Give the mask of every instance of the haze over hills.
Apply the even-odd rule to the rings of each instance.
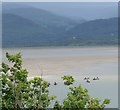
[[[65,35],[64,40],[69,41],[69,44],[71,41],[71,44],[80,46],[81,45],[104,45],[104,44],[108,45],[117,44],[118,36],[118,18],[114,17],[116,18],[103,19],[99,19],[90,21],[80,24],[73,28],[67,31]]]
[[[19,8],[20,6],[23,7],[33,7],[49,11],[50,12],[54,13],[58,15],[64,16],[70,18],[74,20],[83,20],[81,19],[89,20],[102,19],[100,18],[104,19],[108,18],[117,17],[118,15],[118,3],[116,2],[18,2],[20,3],[15,2],[11,3],[9,2],[7,3],[3,3],[3,7],[8,8],[8,7],[17,8],[15,7]]]
[[[46,38],[45,36],[49,36],[49,37],[53,36],[51,32],[45,28],[37,24],[36,24],[32,21],[21,17],[16,15],[10,14],[3,14],[3,23],[2,21],[3,25],[3,47],[14,46],[26,46],[34,44],[34,40],[39,41],[37,40],[41,39],[43,43]],[[39,38],[40,37],[42,38]]]
[[[42,27],[46,27],[52,30],[61,31],[66,30],[72,27],[78,23],[78,22],[65,17],[60,16],[44,10],[32,7],[28,7],[24,8],[26,7],[20,8],[14,8],[6,7],[8,8],[3,7],[3,13],[9,13],[20,16],[24,18],[30,19],[31,20],[38,24],[44,26]],[[82,20],[83,21],[79,21],[79,23],[86,22]]]
[[[34,46],[72,46],[91,45],[110,45],[117,44],[117,36],[118,38],[117,31],[118,31],[117,26],[117,18],[105,19],[99,19],[90,21],[80,20],[82,21],[75,20],[71,20],[71,18],[64,17],[60,15],[57,15],[51,12],[41,9],[28,6],[26,7],[22,6],[22,9],[19,5],[19,7],[12,7],[11,9],[11,5],[6,7],[3,7],[3,47],[15,47]]]

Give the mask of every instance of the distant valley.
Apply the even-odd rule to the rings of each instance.
[[[118,31],[117,27],[118,23],[117,17],[113,18],[105,19],[98,19],[90,21],[82,20],[84,19],[79,20],[75,20],[65,17],[54,14],[48,11],[42,10],[44,9],[39,9],[31,7],[21,8],[13,8],[15,9],[9,8],[4,8],[3,6],[3,30],[3,40],[2,38],[3,47],[24,47],[43,46],[80,46],[99,45],[115,45],[117,44],[118,36]]]

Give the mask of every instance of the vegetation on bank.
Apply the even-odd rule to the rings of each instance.
[[[26,69],[23,69],[22,64],[22,58],[20,53],[19,53],[15,55],[11,55],[8,53],[6,53],[7,60],[10,62],[7,64],[3,62],[2,63],[2,68],[0,69],[1,73],[0,79],[1,87],[0,89],[2,93],[0,98],[2,110],[11,110],[9,109],[20,110],[26,108],[30,109],[28,110],[33,110],[44,109],[48,108],[51,103],[51,101],[55,99],[57,97],[55,96],[51,96],[50,97],[48,87],[49,89],[49,82],[45,81],[41,78],[39,77],[35,77],[31,80],[28,80],[28,73]],[[74,82],[75,81],[73,77],[71,76],[63,76],[62,78],[65,85],[69,87],[70,92],[68,93],[66,97],[63,101],[62,105],[59,104],[59,101],[56,101],[53,107],[53,109],[58,110],[62,109],[63,110],[76,109],[80,109],[85,110],[83,109],[89,108],[90,110],[97,109],[97,110],[101,110],[107,106],[105,105],[110,103],[110,99],[104,99],[102,102],[101,100],[97,98],[93,98],[88,94],[88,90],[87,89],[83,89],[80,85],[76,87],[72,86],[71,86]]]

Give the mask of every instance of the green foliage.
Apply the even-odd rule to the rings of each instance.
[[[57,110],[61,110],[62,108],[62,107],[59,103],[59,101],[56,101],[54,105],[54,109]]]
[[[62,79],[64,80],[64,84],[69,86],[69,85],[73,84],[74,80],[75,81],[72,76],[68,76],[70,75],[67,76],[63,76]]]
[[[6,52],[6,56],[10,64],[4,64],[6,63],[2,62],[2,67],[0,70],[1,71],[0,82],[2,86],[2,94],[0,93],[1,97],[2,95],[2,99],[0,99],[1,102],[2,100],[2,108],[3,110],[8,109],[8,110],[12,109],[16,110],[20,109],[27,108],[31,110],[35,109],[43,109],[47,108],[50,104],[53,99],[54,101],[55,96],[49,96],[49,90],[48,92],[49,83],[41,78],[37,77],[33,77],[35,78],[31,80],[26,79],[28,78],[28,74],[27,70],[22,68],[22,61],[21,54],[19,53],[15,55],[11,55],[7,53]],[[105,105],[110,103],[110,99],[105,99],[103,102],[97,98],[90,98],[92,97],[88,94],[88,90],[86,89],[84,89],[80,86],[76,87],[69,87],[70,92],[68,93],[66,98],[63,100],[63,104],[61,106],[57,100],[54,105],[54,109],[57,110],[61,110],[61,109],[65,110],[72,109],[80,109],[85,110],[83,109],[88,108],[91,110],[96,109],[101,110],[107,106]],[[75,81],[73,77],[71,76],[63,76],[62,78],[64,82],[64,84],[68,86],[72,84]]]
[[[27,80],[28,74],[27,70],[22,68],[22,61],[21,54],[19,53],[15,55],[11,55],[7,53],[6,52],[6,56],[9,62],[13,64],[8,65],[3,62],[2,63],[2,67],[0,71],[1,71],[2,75],[2,77],[0,77],[0,81],[2,81],[2,109],[19,109],[24,108],[35,109],[39,109],[48,107],[50,105],[50,101],[54,99],[56,97],[50,96],[49,95],[48,86],[49,86],[48,82],[47,82],[42,79],[38,77],[36,77],[32,80],[29,81]]]
[[[86,110],[87,107],[89,110],[97,109],[98,110],[103,110],[104,107],[105,109],[106,104],[109,104],[110,103],[110,99],[105,99],[103,102],[97,98],[90,98],[92,97],[88,94],[88,90],[87,89],[83,89],[81,86],[80,84],[78,87],[69,87],[70,92],[67,94],[67,99],[66,97],[63,101],[63,103],[61,106],[58,101],[55,102],[54,109],[60,109],[60,108],[64,110],[75,109],[79,109]],[[68,83],[64,85],[69,85],[73,83],[74,79],[72,76],[65,76],[61,78],[64,80],[66,80],[70,83]],[[69,78],[71,79],[73,80],[69,80]]]

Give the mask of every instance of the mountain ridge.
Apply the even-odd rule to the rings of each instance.
[[[44,11],[41,10],[43,14],[40,14],[38,18],[37,16],[38,12],[29,15],[29,13],[25,12],[23,7],[22,13],[27,13],[27,18],[20,16],[19,13],[17,15],[12,13],[7,13],[3,11],[3,47],[16,47],[35,46],[72,46],[91,45],[113,45],[117,44],[118,35],[117,34],[118,31],[117,26],[117,18],[105,19],[100,19],[89,21],[82,23],[76,23],[72,20],[73,21],[71,24],[71,20],[64,18],[60,18],[60,16],[55,17],[57,16],[56,15],[49,13],[50,16],[48,16],[48,12]],[[41,19],[45,22],[39,22],[32,18],[30,20],[29,17],[33,15],[38,19],[42,18]],[[46,15],[46,19],[47,20],[43,19]],[[19,11],[14,10],[17,12]],[[34,12],[36,10],[35,8]]]

